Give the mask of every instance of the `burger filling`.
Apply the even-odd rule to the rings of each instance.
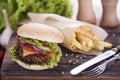
[[[46,65],[50,67],[50,68],[54,68],[53,67],[58,65],[56,64],[60,61],[60,57],[62,56],[62,54],[58,47],[57,43],[53,43],[44,41],[42,41],[35,39],[26,38],[18,36],[16,37],[17,41],[17,44],[15,44],[9,48],[9,50],[11,54],[12,59],[14,62],[17,58],[18,59],[23,62],[30,65],[32,64],[33,66],[33,64],[42,65]]]

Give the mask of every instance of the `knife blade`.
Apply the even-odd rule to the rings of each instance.
[[[111,50],[109,50],[105,52],[100,55],[99,55],[96,57],[78,66],[72,69],[70,72],[72,75],[76,75],[89,67],[105,59],[109,58],[109,57],[114,55],[115,53],[116,55],[117,49],[118,48],[114,48]]]

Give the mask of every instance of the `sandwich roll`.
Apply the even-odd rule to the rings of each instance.
[[[17,31],[16,39],[16,43],[13,44],[9,49],[9,51],[11,55],[12,60],[16,62],[17,64],[26,69],[31,70],[42,70],[56,67],[58,64],[62,55],[61,49],[59,48],[58,43],[62,43],[64,38],[62,33],[58,30],[54,28],[44,24],[34,23],[28,23],[26,24],[25,24],[19,27]]]
[[[30,18],[32,22],[43,23],[53,27],[59,30],[63,33],[64,37],[64,40],[62,44],[63,46],[75,52],[77,52],[93,55],[97,55],[101,53],[101,51],[105,49],[105,48],[109,48],[113,45],[109,43],[104,41],[104,40],[108,35],[103,29],[95,25],[90,24],[85,22],[80,21],[76,21],[60,16],[53,14],[42,14],[28,13],[28,15]]]

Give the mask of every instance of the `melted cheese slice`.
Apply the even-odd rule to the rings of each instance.
[[[35,52],[31,52],[25,49],[23,49],[23,57],[24,57],[31,54],[35,54]],[[53,52],[51,52],[50,55],[54,60],[55,58],[55,53]]]
[[[25,49],[23,49],[23,57],[24,57],[31,54],[35,54],[35,52],[31,52]]]
[[[54,52],[51,52],[50,55],[53,59],[55,59],[55,55],[56,56]]]

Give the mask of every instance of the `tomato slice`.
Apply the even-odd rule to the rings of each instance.
[[[41,45],[44,47],[46,47],[51,50],[52,48],[53,47],[43,44]]]

